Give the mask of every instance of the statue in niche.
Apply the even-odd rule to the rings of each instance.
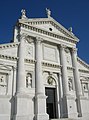
[[[88,83],[84,83],[86,84],[83,84],[83,87],[84,91],[88,91]]]
[[[27,88],[31,88],[32,86],[32,74],[31,73],[27,73],[26,80],[26,86]]]
[[[69,91],[72,91],[73,90],[72,79],[70,77],[68,81]]]

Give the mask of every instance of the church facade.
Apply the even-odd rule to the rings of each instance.
[[[89,114],[89,65],[82,60],[77,56],[77,50],[76,45],[79,40],[73,33],[71,28],[68,30],[55,20],[51,16],[51,11],[48,9],[46,9],[47,14],[47,18],[35,18],[31,19],[27,18],[25,10],[22,10],[22,14],[21,19],[18,20],[14,29],[13,42],[5,44],[0,44],[0,120],[47,120],[51,119],[72,118],[84,120],[88,120]]]

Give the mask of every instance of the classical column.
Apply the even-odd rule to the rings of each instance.
[[[36,50],[35,56],[36,54],[36,64],[35,68],[36,72],[36,77],[35,81],[36,79],[35,84],[36,82],[35,87],[35,119],[38,120],[48,120],[48,116],[46,112],[46,97],[44,91],[44,86],[42,76],[42,45],[41,47],[42,38],[38,37],[36,37],[36,48],[35,52]]]
[[[42,72],[42,55],[41,46],[42,38],[38,37],[36,37],[36,94],[43,94],[43,90],[44,92],[43,88],[44,86],[43,85]]]
[[[21,34],[20,37],[19,49],[18,54],[18,60],[17,71],[17,75],[16,88],[16,93],[19,93],[24,91],[25,87],[25,71],[24,64],[25,50],[25,39],[26,35],[25,34]]]
[[[82,94],[81,84],[79,76],[78,64],[77,57],[77,50],[78,49],[74,48],[72,50],[72,60],[74,71],[74,80],[75,84],[76,94],[77,99],[76,100],[77,104],[78,114],[80,116],[82,116],[81,107],[81,103],[80,99],[82,98],[80,98]]]
[[[72,60],[74,71],[74,78],[75,82],[76,94],[77,96],[81,96],[82,94],[81,83],[80,82],[79,73],[77,59],[77,49],[75,48],[73,49],[72,50]]]
[[[60,58],[61,62],[60,60],[62,67],[62,73],[63,87],[63,96],[67,96],[68,94],[69,89],[68,88],[68,82],[67,69],[66,58],[65,51],[65,47],[66,46],[62,45],[60,47]]]

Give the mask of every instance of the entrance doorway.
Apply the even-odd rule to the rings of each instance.
[[[47,110],[47,114],[49,114],[49,118],[56,118],[56,89],[54,88],[45,88],[45,93],[47,97],[46,104]]]

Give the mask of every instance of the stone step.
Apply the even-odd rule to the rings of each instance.
[[[83,120],[79,118],[73,119],[75,118],[63,118],[59,119],[49,119],[52,120]]]

